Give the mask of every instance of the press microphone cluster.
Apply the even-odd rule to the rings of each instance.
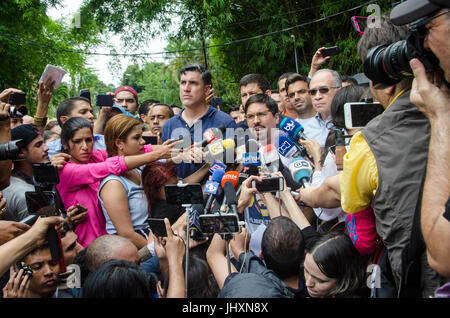
[[[306,160],[300,157],[296,158],[293,158],[290,163],[289,165],[289,169],[295,181],[302,185],[305,188],[310,186],[311,175],[312,173],[312,168],[309,162]]]

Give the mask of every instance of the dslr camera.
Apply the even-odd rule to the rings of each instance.
[[[414,58],[418,58],[424,65],[427,70],[434,71],[442,71],[439,67],[439,61],[435,55],[430,51],[426,50],[423,43],[427,33],[426,25],[428,18],[422,18],[410,26],[410,31],[408,32],[406,40],[399,41],[389,45],[378,45],[368,50],[364,64],[364,72],[367,77],[373,81],[374,85],[380,84],[385,87],[395,85],[405,78],[414,76],[408,61]]]

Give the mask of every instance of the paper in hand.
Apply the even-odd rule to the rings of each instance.
[[[56,82],[55,83],[53,89],[59,88],[58,87],[62,80],[66,72],[61,68],[48,64],[47,65],[39,81],[40,82],[46,83],[49,79]]]

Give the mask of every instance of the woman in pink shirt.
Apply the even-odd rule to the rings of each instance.
[[[66,209],[73,205],[80,204],[88,209],[87,217],[84,222],[80,223],[74,230],[78,237],[79,243],[86,247],[97,237],[106,234],[105,221],[97,194],[101,180],[111,174],[121,175],[129,170],[160,159],[167,159],[171,157],[173,145],[177,145],[180,141],[169,144],[170,139],[160,146],[146,147],[144,151],[150,151],[143,154],[128,156],[118,156],[108,157],[105,150],[93,150],[94,138],[91,124],[85,119],[78,117],[72,117],[62,126],[61,139],[62,147],[66,153],[70,155],[69,160],[59,172],[60,183],[56,186]]]

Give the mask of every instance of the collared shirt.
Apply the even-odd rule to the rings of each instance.
[[[229,115],[209,105],[208,111],[203,116],[196,120],[194,124],[190,127],[182,117],[184,109],[178,114],[171,118],[163,125],[162,132],[162,140],[163,142],[169,139],[176,139],[189,133],[191,137],[191,142],[201,142],[203,139],[203,133],[210,128],[216,128],[223,124],[227,129],[232,128],[233,132],[236,127],[236,124],[233,118]],[[184,178],[190,175],[202,167],[203,163],[195,164],[197,163],[186,163],[182,162],[176,166],[178,177]]]
[[[341,205],[343,209],[346,213],[355,213],[369,207],[378,187],[378,171],[375,157],[368,144],[359,130],[352,138],[350,144],[350,150],[344,155],[343,166],[343,170],[340,175]],[[408,88],[401,91],[391,102],[386,109],[391,105],[404,93],[410,88]]]
[[[296,121],[301,124],[304,128],[304,134],[310,139],[315,139],[319,143],[321,147],[324,147],[329,131],[327,127],[327,123],[331,120],[331,116],[326,119],[326,121],[323,121],[318,112],[314,117],[303,119],[301,118],[297,118]]]
[[[61,139],[57,139],[46,145],[49,147],[48,155],[50,160],[52,156],[61,152]],[[106,150],[105,140],[104,139],[104,135],[94,134],[94,145],[93,149],[96,150]]]

